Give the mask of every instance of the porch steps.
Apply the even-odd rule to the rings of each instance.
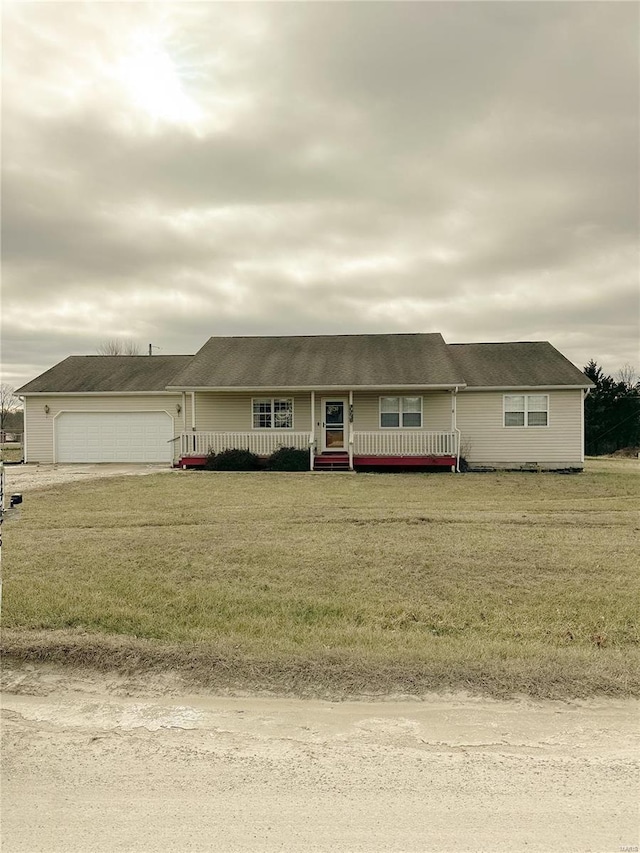
[[[321,471],[349,471],[349,457],[347,453],[328,453],[314,457],[314,470]]]

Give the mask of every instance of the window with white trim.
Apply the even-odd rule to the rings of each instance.
[[[422,397],[418,396],[410,397],[380,397],[380,428],[422,428]]]
[[[549,399],[548,395],[504,395],[504,427],[548,427]]]
[[[293,429],[293,398],[253,398],[252,403],[252,424],[254,429]]]

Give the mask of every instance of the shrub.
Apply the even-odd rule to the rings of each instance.
[[[305,450],[300,450],[293,447],[281,447],[272,453],[268,459],[267,464],[268,469],[276,471],[308,471],[310,466],[309,457],[309,451]]]
[[[260,461],[258,456],[247,449],[227,449],[218,454],[210,453],[207,458],[205,465],[205,470],[232,471],[252,471],[259,470],[261,466]]]

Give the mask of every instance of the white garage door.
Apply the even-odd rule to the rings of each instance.
[[[165,412],[94,412],[88,413],[68,412],[59,414],[55,421],[56,443],[56,461],[64,463],[133,462],[171,462],[173,457],[173,419]]]

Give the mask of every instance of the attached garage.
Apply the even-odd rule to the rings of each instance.
[[[173,458],[173,445],[174,429],[172,416],[163,411],[117,412],[93,411],[89,412],[60,412],[55,419],[55,461],[61,463],[90,463],[113,462],[149,463],[170,463]]]

